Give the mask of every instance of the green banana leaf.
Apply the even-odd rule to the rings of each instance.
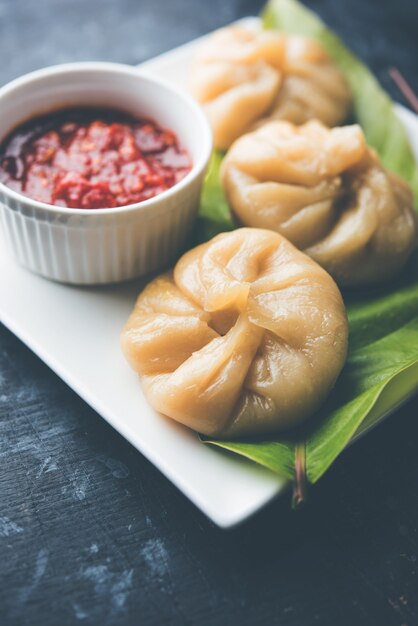
[[[309,483],[315,483],[351,441],[379,421],[418,388],[418,255],[415,255],[396,282],[383,289],[344,295],[350,327],[349,353],[345,367],[327,402],[304,430],[263,441],[225,441],[203,438],[205,442],[239,454],[292,480],[297,476],[298,459],[303,458],[303,469]],[[270,0],[263,13],[265,27],[313,37],[319,40],[344,73],[351,87],[354,100],[354,116],[361,125],[369,143],[375,147],[386,166],[406,179],[412,186],[418,199],[418,168],[405,132],[393,109],[393,103],[370,72],[313,13],[295,0]],[[203,193],[197,238],[202,242],[219,232],[233,228],[233,222],[219,180],[222,153],[215,153]]]
[[[235,226],[220,182],[220,169],[223,157],[222,153],[214,150],[206,177],[200,204],[196,230],[194,239],[196,244],[201,243],[210,239],[221,232],[232,230]]]

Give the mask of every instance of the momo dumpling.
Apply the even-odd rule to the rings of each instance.
[[[122,334],[122,348],[133,369],[140,375],[145,396],[156,410],[204,434],[231,437],[270,433],[295,426],[310,417],[326,398],[337,379],[346,357],[348,329],[344,305],[339,290],[330,276],[315,262],[299,251],[282,236],[269,230],[244,228],[222,234],[186,253],[171,272],[154,279],[140,295]]]
[[[203,105],[213,132],[214,147],[222,149],[226,149],[261,117],[270,107],[275,96],[280,79],[279,74],[268,65],[262,62],[247,64],[239,64],[224,62],[217,62],[202,67],[196,80],[194,92],[195,96],[199,87],[199,102]]]
[[[233,26],[219,30],[209,37],[200,50],[191,68],[189,85],[192,93],[205,109],[213,130],[215,147],[226,150],[240,135],[270,119],[283,119],[302,124],[311,118],[317,118],[328,125],[340,124],[347,116],[351,103],[350,92],[342,74],[330,59],[321,44],[308,38],[284,35],[276,31],[252,29],[240,26]]]
[[[237,26],[233,26],[216,31],[202,47],[193,64],[189,84],[190,89],[195,97],[203,106],[213,130],[215,147],[225,149],[257,121],[262,116],[268,112],[276,98],[281,80],[280,61],[283,55],[283,41],[279,35],[271,31],[257,32]]]
[[[266,228],[279,232],[321,265],[343,286],[364,285],[383,282],[394,276],[407,260],[417,242],[417,221],[414,209],[412,192],[407,183],[384,168],[375,153],[367,145],[362,131],[358,125],[329,129],[315,120],[299,127],[287,122],[271,122],[237,140],[229,150],[223,162],[221,177],[229,204],[240,223],[247,226]]]
[[[351,95],[347,84],[342,74],[329,57],[325,50],[317,41],[299,36],[289,36],[284,38],[283,66],[282,64],[283,80],[275,100],[267,116],[262,119],[260,123],[272,120],[285,120],[297,124],[302,124],[312,119],[317,119],[330,127],[343,123],[347,118],[351,105]]]

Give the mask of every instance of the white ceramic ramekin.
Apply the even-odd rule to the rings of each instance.
[[[182,249],[191,230],[197,210],[201,187],[211,151],[212,139],[210,127],[201,109],[190,97],[167,83],[141,74],[140,70],[124,65],[109,63],[77,63],[57,66],[34,72],[12,82],[0,89],[0,141],[6,137],[16,126],[34,116],[68,106],[80,106],[87,105],[118,108],[138,116],[152,119],[175,132],[181,145],[187,149],[193,162],[192,170],[185,178],[167,191],[144,202],[118,208],[91,210],[61,208],[33,200],[12,190],[0,183],[0,221],[8,246],[19,262],[30,270],[57,281],[79,284],[94,284],[121,281],[153,272],[167,265]]]

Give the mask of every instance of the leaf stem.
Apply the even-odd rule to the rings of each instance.
[[[295,509],[299,508],[306,502],[307,488],[306,465],[306,451],[305,442],[296,444],[295,453],[295,474],[293,491],[292,502],[292,507]]]
[[[401,73],[396,67],[390,67],[389,70],[389,74],[412,108],[418,113],[418,98],[414,91],[407,81]]]

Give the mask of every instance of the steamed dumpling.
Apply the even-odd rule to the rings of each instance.
[[[271,229],[281,233],[325,268],[340,285],[362,285],[383,282],[395,275],[406,261],[417,241],[417,222],[413,204],[412,191],[405,181],[384,169],[375,153],[367,146],[361,128],[356,125],[329,129],[314,120],[302,126],[295,126],[286,122],[272,122],[236,140],[224,159],[221,176],[230,206],[240,222],[245,225]]]
[[[122,348],[132,367],[140,374],[145,395],[156,410],[204,434],[231,437],[268,433],[298,425],[312,415],[328,395],[345,361],[347,345],[347,323],[342,297],[332,278],[311,259],[296,249],[281,235],[267,230],[243,228],[217,237],[185,254],[170,273],[153,280],[141,294],[122,333]]]
[[[280,61],[283,55],[283,39],[271,30],[259,33],[237,26],[217,30],[202,47],[193,65],[190,80],[190,88],[194,96],[203,106],[213,130],[214,138],[214,145],[218,148],[226,149],[232,142],[254,124],[258,119],[269,111],[277,95],[281,80]]]
[[[338,124],[346,118],[351,102],[349,91],[343,76],[330,59],[321,44],[313,40],[301,37],[283,35],[275,31],[261,31],[238,26],[232,26],[220,30],[210,36],[200,50],[192,68],[190,79],[190,89],[199,102],[203,105],[213,129],[215,148],[227,149],[234,140],[247,131],[271,118],[289,120],[295,123],[302,123],[315,117],[330,125]]]
[[[239,64],[221,61],[203,66],[195,80],[194,93],[203,105],[213,132],[213,138],[215,147],[223,149],[227,148],[270,108],[275,97],[280,80],[280,74],[264,62],[257,62],[249,64]]]

